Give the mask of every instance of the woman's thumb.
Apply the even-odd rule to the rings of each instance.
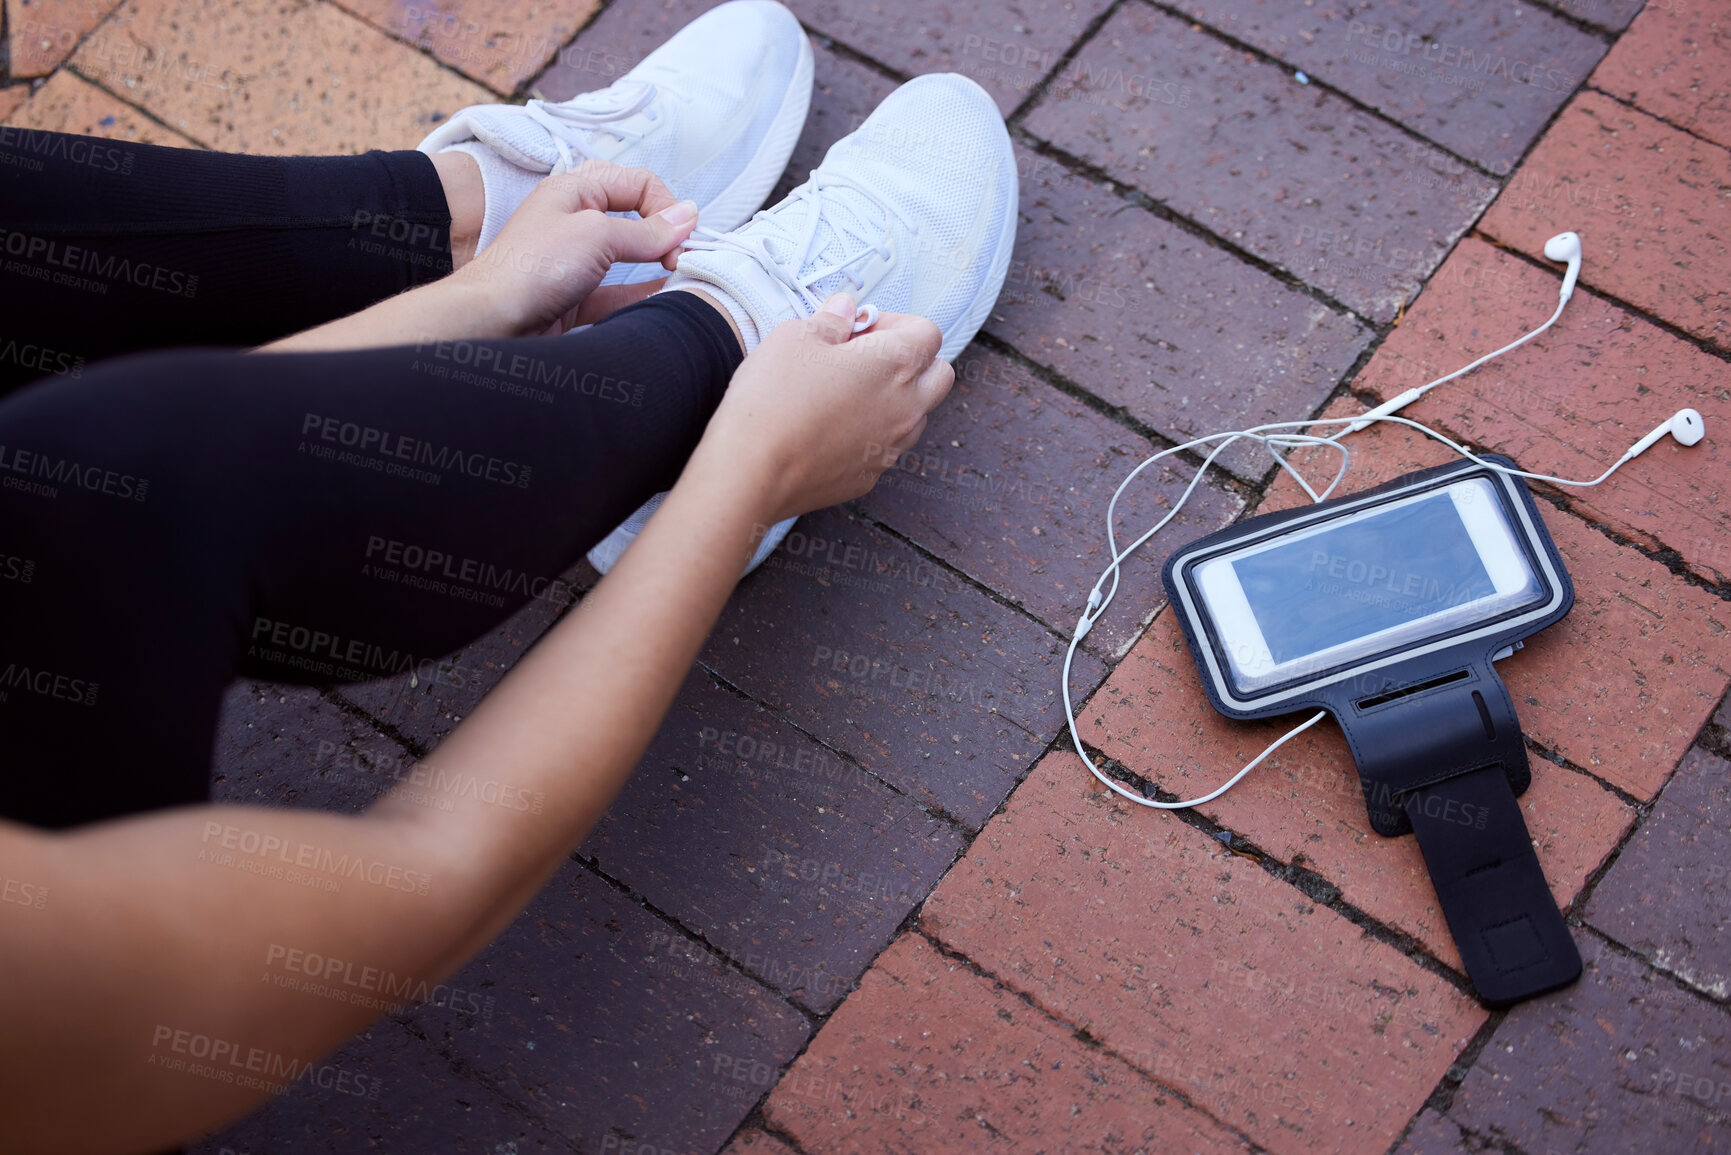
[[[691,201],[680,201],[651,216],[635,220],[624,217],[609,216],[608,235],[609,258],[615,262],[653,262],[659,260],[689,236],[697,221],[698,213],[696,204]]]
[[[809,325],[819,338],[829,344],[843,344],[852,334],[857,307],[853,297],[846,293],[837,293],[828,298],[810,320]]]

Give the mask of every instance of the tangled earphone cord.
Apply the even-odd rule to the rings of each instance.
[[[1207,435],[1162,451],[1142,461],[1118,484],[1107,509],[1107,538],[1111,559],[1096,581],[1065,653],[1061,686],[1065,713],[1074,748],[1096,779],[1122,797],[1142,806],[1160,809],[1182,809],[1204,804],[1224,794],[1288,741],[1320,722],[1328,712],[1319,711],[1275,741],[1218,788],[1198,798],[1172,802],[1157,801],[1128,789],[1105,774],[1087,753],[1078,732],[1070,690],[1070,673],[1076,649],[1118,593],[1122,563],[1177,516],[1218,456],[1241,438],[1260,442],[1316,503],[1327,500],[1347,474],[1352,452],[1338,439],[1378,421],[1406,425],[1438,441],[1462,457],[1501,474],[1574,487],[1592,487],[1602,483],[1639,453],[1632,448],[1596,478],[1586,481],[1572,480],[1510,468],[1484,459],[1436,430],[1409,418],[1374,410],[1353,417],[1319,418],[1262,424],[1248,429]],[[1218,440],[1168,514],[1121,551],[1117,549],[1114,522],[1117,502],[1131,482],[1149,466],[1169,456]],[[1318,494],[1278,450],[1317,446],[1340,452],[1340,465],[1333,480]],[[1346,427],[1327,438],[1299,431],[1312,426],[1340,424]],[[1408,393],[1420,393],[1460,375],[1459,371]],[[1498,353],[1525,342],[1523,338]],[[1109,575],[1111,586],[1102,591]],[[1472,369],[1489,357],[1473,363]]]
[[[1519,470],[1491,462],[1424,424],[1395,414],[1436,387],[1465,376],[1486,363],[1526,344],[1554,325],[1561,316],[1578,282],[1583,259],[1580,237],[1567,231],[1545,241],[1544,257],[1567,264],[1555,310],[1544,323],[1527,334],[1453,372],[1408,390],[1357,416],[1270,423],[1193,439],[1147,458],[1128,474],[1115,491],[1107,509],[1107,537],[1111,560],[1093,586],[1066,653],[1061,688],[1068,725],[1075,749],[1097,779],[1116,793],[1140,805],[1163,809],[1180,809],[1202,804],[1220,796],[1289,740],[1318,723],[1327,713],[1320,711],[1276,741],[1219,788],[1199,798],[1171,803],[1157,801],[1128,790],[1104,774],[1085,750],[1077,730],[1070,690],[1070,673],[1075,651],[1118,592],[1122,563],[1176,516],[1221,452],[1241,438],[1260,442],[1314,502],[1324,502],[1341,483],[1350,464],[1350,453],[1340,439],[1382,420],[1402,424],[1438,441],[1462,457],[1500,474],[1576,488],[1596,487],[1667,434],[1686,447],[1699,443],[1706,434],[1700,412],[1685,407],[1638,441],[1597,477],[1586,482]],[[1117,501],[1127,486],[1147,467],[1165,457],[1215,441],[1221,442],[1213,448],[1170,512],[1121,552],[1117,549],[1114,525]],[[1308,446],[1332,447],[1341,454],[1340,466],[1332,482],[1319,494],[1280,451]],[[1302,431],[1318,425],[1340,425],[1344,427],[1327,438]],[[1110,589],[1101,590],[1110,575]]]

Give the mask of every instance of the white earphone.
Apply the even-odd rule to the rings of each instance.
[[[1341,436],[1361,430],[1380,418],[1396,412],[1421,397],[1431,389],[1469,373],[1485,363],[1517,348],[1543,333],[1557,321],[1574,290],[1583,260],[1580,238],[1573,232],[1564,232],[1549,239],[1544,246],[1545,257],[1554,261],[1566,261],[1568,266],[1562,284],[1556,309],[1545,323],[1517,340],[1472,362],[1463,368],[1420,387],[1411,389],[1368,411],[1342,431]]]
[[[1578,279],[1583,259],[1581,241],[1577,234],[1571,231],[1559,234],[1547,240],[1543,251],[1548,260],[1567,263],[1568,267],[1560,291],[1560,300],[1565,303],[1571,297]]]
[[[1683,408],[1638,441],[1598,477],[1587,481],[1571,480],[1513,469],[1485,460],[1448,437],[1420,423],[1394,414],[1433,388],[1460,377],[1533,339],[1556,322],[1576,286],[1583,258],[1580,237],[1571,231],[1550,238],[1543,249],[1547,258],[1568,263],[1555,312],[1543,325],[1517,340],[1448,375],[1408,391],[1356,417],[1313,419],[1263,424],[1248,429],[1207,435],[1159,452],[1137,465],[1116,488],[1107,508],[1107,539],[1111,559],[1093,586],[1066,653],[1060,686],[1074,748],[1098,781],[1133,803],[1157,809],[1181,809],[1203,804],[1221,796],[1282,745],[1327,717],[1321,710],[1264,749],[1220,787],[1201,797],[1177,802],[1159,802],[1129,790],[1105,774],[1088,755],[1078,734],[1070,692],[1070,671],[1075,651],[1116,595],[1122,563],[1176,517],[1221,452],[1241,438],[1259,441],[1315,502],[1326,500],[1346,475],[1351,453],[1340,439],[1381,420],[1408,426],[1438,441],[1465,458],[1502,474],[1573,487],[1596,486],[1669,434],[1682,446],[1696,446],[1706,435],[1702,415],[1693,408]],[[1113,526],[1117,501],[1129,484],[1147,467],[1168,456],[1216,442],[1171,511],[1122,551],[1118,551]],[[1278,450],[1305,446],[1325,447],[1340,452],[1341,462],[1334,479],[1319,495]],[[1301,431],[1312,426],[1338,424],[1345,427],[1327,438]]]
[[[1664,423],[1638,441],[1626,454],[1626,460],[1638,456],[1668,433],[1684,446],[1692,446],[1704,439],[1704,421],[1699,412],[1691,408],[1681,409]]]

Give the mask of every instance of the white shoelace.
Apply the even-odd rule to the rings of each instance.
[[[774,208],[757,212],[748,225],[731,233],[717,233],[699,226],[683,247],[696,250],[731,250],[756,260],[784,289],[795,308],[815,311],[823,302],[812,286],[840,273],[859,291],[865,284],[853,267],[874,255],[890,258],[888,221],[893,217],[917,236],[919,227],[903,210],[867,188],[839,174],[818,172]],[[843,250],[851,253],[838,261],[806,270],[823,224],[828,224]],[[832,194],[841,190],[857,193],[878,210],[879,219],[869,219],[859,211],[860,206]],[[784,216],[795,205],[804,205],[806,212],[802,223],[797,226]],[[772,240],[787,251],[779,258],[769,245]]]
[[[582,132],[603,131],[628,143],[641,140],[649,130],[631,128],[618,123],[648,108],[661,89],[647,81],[621,80],[608,88],[580,95],[567,102],[530,101],[521,108],[524,114],[546,129],[559,155],[559,163],[550,171],[553,176],[576,167],[589,156],[582,143],[569,135],[573,129]],[[650,114],[651,125],[659,124],[659,114]],[[669,94],[685,99],[681,94],[668,90]]]

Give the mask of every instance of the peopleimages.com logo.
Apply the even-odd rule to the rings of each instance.
[[[6,691],[19,691],[80,705],[92,706],[96,704],[99,688],[99,683],[12,661],[0,669],[0,702],[6,701]]]
[[[172,295],[190,298],[195,296],[199,281],[199,276],[147,262],[100,252],[86,246],[69,244],[54,239],[0,229],[0,251],[27,263],[40,261],[43,266],[98,278],[98,282],[123,283]]]
[[[0,444],[0,474],[16,475],[23,480],[14,485],[14,477],[4,478],[9,488],[24,486],[44,496],[57,496],[56,486],[65,485],[89,492],[141,502],[147,498],[149,481],[127,473],[15,446]]]
[[[301,435],[311,441],[338,445],[359,453],[369,453],[442,471],[450,470],[474,478],[479,478],[505,485],[526,488],[530,482],[531,472],[529,466],[453,446],[436,444],[428,440],[309,412],[304,414]]]
[[[80,136],[9,126],[0,126],[0,149],[27,155],[40,160],[60,160],[76,165],[124,175],[131,172],[134,161],[132,152],[111,144]],[[15,43],[23,28],[13,28]]]
[[[1367,49],[1377,49],[1438,68],[1434,75],[1443,76],[1451,70],[1462,75],[1484,78],[1500,76],[1514,83],[1540,87],[1553,92],[1568,91],[1576,82],[1571,74],[1559,69],[1543,67],[1533,62],[1510,59],[1506,54],[1428,38],[1412,32],[1404,32],[1389,25],[1352,19],[1347,26],[1346,37],[1349,48],[1356,42]]]
[[[188,1030],[159,1024],[154,1027],[149,1065],[169,1070],[187,1073],[221,1082],[280,1094],[298,1083],[356,1097],[377,1099],[382,1085],[378,1078],[350,1071],[334,1064],[315,1064],[283,1054]]]

